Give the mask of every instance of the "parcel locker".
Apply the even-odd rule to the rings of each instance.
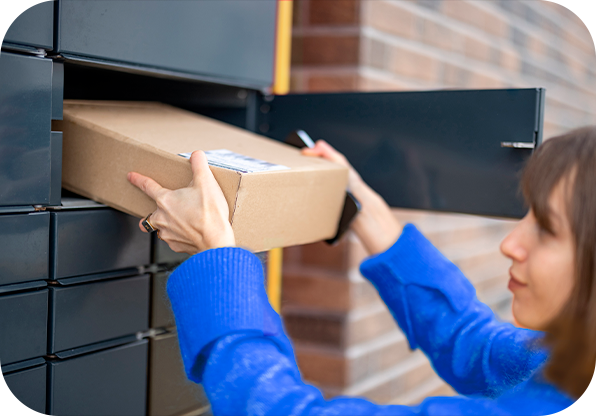
[[[151,243],[150,235],[140,232],[137,218],[112,209],[67,210],[51,213],[51,237],[50,278],[54,280],[76,276],[100,273],[146,265],[150,263]]]
[[[48,278],[49,243],[49,224],[50,214],[46,212],[34,212],[27,214],[12,214],[0,215],[0,228],[2,232],[2,238],[0,238],[0,286],[10,284],[40,280]]]
[[[161,416],[180,415],[190,413],[194,415],[202,415],[210,412],[209,403],[201,386],[189,380],[186,375],[182,361],[178,344],[178,339],[175,333],[167,333],[150,339],[150,363],[149,386],[149,403],[148,416]]]
[[[54,23],[54,5],[53,1],[45,1],[31,7],[18,16],[8,29],[4,38],[3,43],[14,44],[13,47],[21,46],[46,49],[49,50],[53,49]]]
[[[55,353],[129,335],[134,335],[138,332],[146,331],[149,326],[149,275],[140,276],[82,284],[71,285],[60,287],[54,286],[50,288],[50,317],[49,352]]]
[[[218,1],[118,2],[106,0],[91,1],[58,1],[57,50],[67,61],[121,67],[189,79],[197,79],[249,86],[259,90],[270,87],[273,81],[277,5],[275,1]]]
[[[0,361],[3,366],[9,364],[43,356],[47,353],[48,302],[48,289],[38,290],[0,295]]]
[[[123,416],[128,415],[135,416],[144,415],[146,411],[148,346],[147,339],[104,350],[63,360],[56,360],[48,362],[48,413],[54,415],[101,416]]]
[[[4,379],[8,387],[14,396],[22,403],[31,409],[43,414],[46,412],[46,391],[47,365],[45,363],[34,367],[8,373],[4,374]]]
[[[166,328],[173,327],[176,325],[174,316],[171,308],[171,304],[167,294],[166,287],[170,272],[160,272],[152,275],[151,284],[151,328]]]

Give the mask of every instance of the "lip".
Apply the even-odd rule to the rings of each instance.
[[[510,275],[510,279],[508,285],[508,289],[512,292],[527,287],[528,285],[517,280],[510,271],[509,274]]]

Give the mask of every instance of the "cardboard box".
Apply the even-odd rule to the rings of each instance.
[[[135,171],[152,178],[166,188],[177,189],[188,185],[192,177],[189,160],[180,155],[198,150],[208,151],[211,169],[223,192],[230,208],[230,219],[238,245],[254,251],[262,251],[277,247],[303,244],[330,238],[335,235],[343,204],[348,173],[346,168],[319,158],[301,156],[297,149],[220,122],[166,105],[156,103],[83,101],[65,100],[64,105],[64,121],[55,122],[53,128],[63,131],[63,187],[79,194],[141,218],[154,211],[157,207],[152,200],[128,182],[126,176],[128,172]]]

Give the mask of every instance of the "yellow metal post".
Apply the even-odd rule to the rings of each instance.
[[[278,0],[277,5],[277,26],[274,77],[274,84],[272,89],[274,94],[285,94],[289,93],[290,79],[291,43],[292,9],[293,4],[292,0]],[[268,251],[267,270],[267,292],[270,303],[276,312],[280,313],[281,300],[282,270],[283,252],[281,248],[278,248]]]

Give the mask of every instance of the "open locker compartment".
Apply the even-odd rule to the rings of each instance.
[[[65,99],[159,101],[207,116],[282,141],[292,132],[299,129],[305,130],[313,139],[324,139],[345,155],[367,183],[393,207],[515,218],[523,217],[525,210],[519,190],[519,175],[527,159],[542,140],[545,90],[540,88],[493,90],[460,90],[389,92],[312,93],[279,95],[265,95],[259,91],[233,86],[202,82],[193,82],[119,71],[112,68],[65,64]],[[93,76],[93,84],[87,81]]]

